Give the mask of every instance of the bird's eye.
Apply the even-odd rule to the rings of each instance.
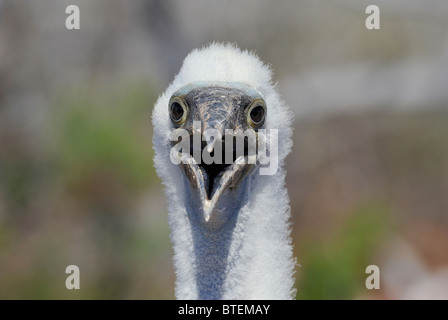
[[[185,124],[187,113],[187,109],[184,103],[180,98],[176,97],[170,100],[170,116],[172,121],[174,125],[181,126],[184,122]]]
[[[254,128],[260,127],[263,123],[265,118],[266,111],[266,107],[264,103],[265,102],[260,99],[256,99],[249,108],[247,112],[247,121],[250,126]]]
[[[180,121],[184,114],[184,110],[181,105],[177,102],[173,102],[173,103],[171,106],[172,116],[175,121]]]

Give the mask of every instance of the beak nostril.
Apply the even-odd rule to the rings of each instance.
[[[216,140],[213,140],[212,142],[207,145],[206,149],[209,154],[213,157],[214,153],[214,145],[216,144]]]

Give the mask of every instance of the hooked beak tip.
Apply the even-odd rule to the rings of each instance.
[[[211,200],[205,200],[203,209],[203,213],[204,219],[206,223],[209,222],[212,214],[213,209],[213,205]]]

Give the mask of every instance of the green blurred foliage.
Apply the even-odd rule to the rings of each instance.
[[[312,299],[352,299],[365,288],[363,286],[368,275],[365,274],[365,269],[368,265],[375,264],[375,254],[387,238],[387,234],[390,230],[390,212],[388,207],[378,202],[373,202],[362,206],[354,211],[350,215],[337,232],[323,239],[307,239],[307,243],[299,243],[299,262],[301,266],[299,270],[297,299],[307,300]]]
[[[5,198],[8,199],[8,208],[14,211],[19,211],[27,205],[31,197],[32,187],[36,179],[36,171],[32,164],[24,159],[15,159],[2,165],[2,182],[5,192]]]
[[[155,278],[158,271],[170,268],[164,264],[170,263],[169,229],[163,212],[155,212],[156,208],[147,208],[143,199],[148,197],[152,184],[157,181],[152,161],[152,131],[150,114],[156,97],[145,84],[132,83],[110,93],[97,88],[80,90],[76,93],[66,93],[55,99],[49,123],[48,144],[42,147],[38,155],[29,150],[15,150],[20,143],[12,144],[8,157],[0,158],[1,188],[7,200],[7,213],[5,221],[0,220],[0,299],[75,299],[172,298],[172,290],[170,276]],[[65,285],[65,267],[71,264],[77,264],[81,270],[81,290],[66,290]],[[151,218],[143,223],[142,210]],[[135,281],[136,277],[145,281]]]
[[[74,97],[60,103],[60,112],[56,112],[57,137],[58,135],[57,159],[63,183],[70,192],[84,199],[94,201],[110,196],[130,196],[136,193],[144,191],[153,180],[155,175],[152,163],[152,147],[150,131],[150,116],[152,97],[150,93],[142,88],[133,88],[128,91],[118,95],[114,93],[113,97],[101,100],[90,95],[85,95],[81,97]]]

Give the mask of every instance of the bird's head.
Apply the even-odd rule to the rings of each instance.
[[[190,84],[181,88],[172,95],[168,106],[168,110],[173,127],[171,142],[172,147],[171,156],[174,163],[178,163],[189,183],[188,188],[194,190],[199,199],[203,217],[205,222],[209,222],[213,213],[216,209],[232,207],[230,202],[235,202],[236,195],[241,196],[248,178],[257,166],[258,150],[261,145],[258,140],[264,138],[259,131],[263,126],[268,109],[261,94],[242,83],[206,83],[202,82]]]
[[[183,67],[171,85],[157,102],[153,113],[155,160],[155,165],[167,188],[168,197],[173,198],[175,204],[192,209],[195,218],[210,227],[220,226],[247,201],[247,195],[255,177],[263,173],[263,167],[268,174],[275,174],[290,148],[290,116],[271,83],[271,71],[253,55],[229,45],[214,44],[204,49],[195,51],[185,59]]]

